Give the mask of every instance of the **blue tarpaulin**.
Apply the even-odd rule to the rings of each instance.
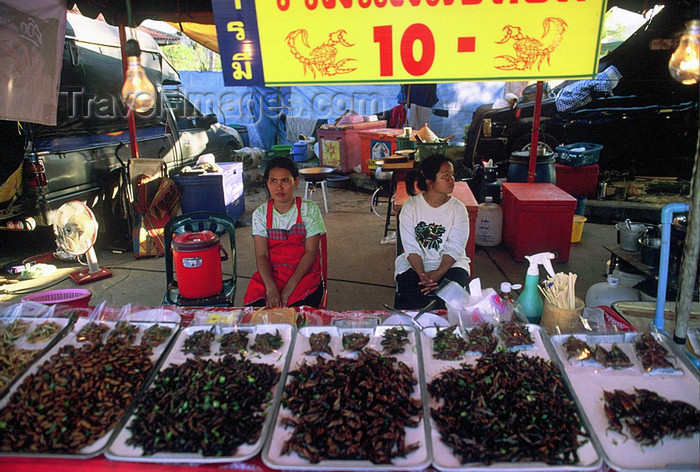
[[[269,150],[274,144],[289,144],[282,114],[293,117],[313,118],[333,122],[345,112],[350,111],[363,115],[370,115],[389,110],[398,104],[400,85],[336,85],[281,87],[224,87],[222,72],[180,71],[182,90],[203,113],[216,113],[221,123],[245,125],[248,129],[251,146]],[[456,136],[449,143],[462,145],[465,125],[469,124],[475,109],[485,103],[492,103],[495,99],[504,95],[504,82],[465,82],[438,84],[437,89],[438,102],[433,108],[447,111],[448,117],[432,115],[429,127],[440,137]]]

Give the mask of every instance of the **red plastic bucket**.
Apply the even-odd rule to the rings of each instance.
[[[180,295],[186,298],[198,299],[210,297],[220,292],[223,288],[221,262],[226,258],[219,255],[221,249],[219,236],[206,230],[201,232],[187,232],[178,234],[173,237],[172,246],[173,257]]]

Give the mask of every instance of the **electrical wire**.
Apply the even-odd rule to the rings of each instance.
[[[12,291],[5,289],[0,289],[0,294],[17,295],[25,295],[41,291],[54,286],[68,279],[70,276],[65,276],[57,281],[43,286],[16,290]],[[365,286],[377,287],[382,288],[395,289],[394,285],[366,282],[344,279],[332,278],[328,278],[329,281]],[[147,272],[165,274],[164,270],[138,268],[115,266],[109,266],[108,270],[121,270]],[[237,278],[250,279],[252,276],[242,275],[238,275]],[[228,276],[232,276],[232,274],[228,274],[224,272],[223,275]]]
[[[377,283],[365,282],[345,279],[331,278],[329,276],[328,280],[330,281],[360,285],[367,286],[371,286],[385,288],[390,288],[395,289],[395,285],[390,285]],[[135,268],[118,266],[111,266],[107,269],[114,270],[129,270],[147,272],[160,273],[164,274],[166,272],[163,270],[151,269]],[[238,278],[249,279],[251,278],[251,276],[245,275],[237,275]],[[233,274],[223,272],[222,275],[227,276],[233,276]]]
[[[65,276],[54,282],[38,287],[34,287],[30,288],[20,289],[12,291],[5,289],[0,289],[0,293],[4,294],[13,295],[24,295],[42,291],[46,289],[54,286],[70,278],[69,276]]]

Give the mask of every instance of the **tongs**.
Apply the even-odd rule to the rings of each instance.
[[[437,300],[433,300],[424,307],[419,310],[415,317],[411,317],[411,316],[386,304],[383,305],[387,310],[391,314],[406,318],[411,321],[414,326],[420,331],[423,331],[423,326],[417,321],[419,317],[430,310],[435,304]]]

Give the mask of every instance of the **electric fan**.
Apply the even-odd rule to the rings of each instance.
[[[97,236],[98,224],[94,215],[87,205],[79,201],[71,201],[64,204],[55,212],[53,226],[58,246],[67,253],[76,256],[86,254],[87,263],[88,267],[70,273],[70,277],[78,284],[85,284],[113,276],[112,272],[98,265],[96,254],[93,247]]]

